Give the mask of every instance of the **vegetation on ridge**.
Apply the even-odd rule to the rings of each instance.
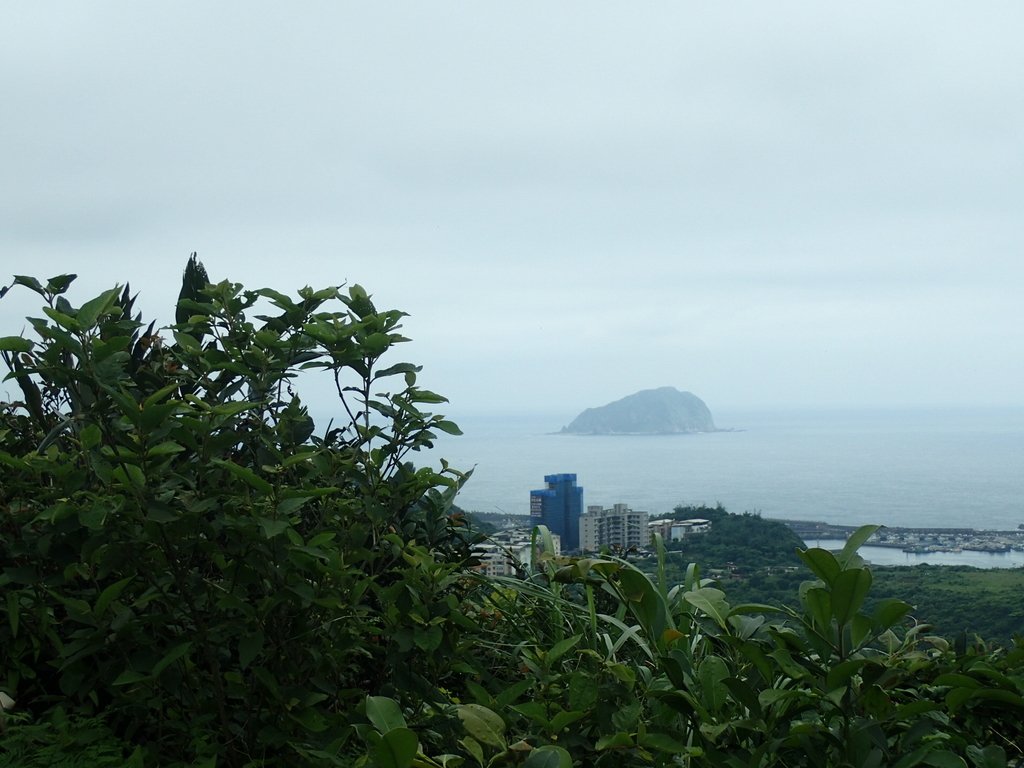
[[[713,521],[710,531],[665,545],[668,552],[665,568],[670,582],[682,582],[689,563],[698,562],[730,595],[741,601],[798,607],[800,585],[806,577],[795,551],[806,546],[788,525],[747,512],[741,514],[731,513],[720,507],[678,506],[673,514],[677,519],[704,518]],[[919,565],[872,568],[874,599],[901,598],[914,606],[910,616],[915,620],[930,625],[932,633],[950,640],[976,636],[1009,647],[1014,636],[1024,634],[1024,610],[1019,597],[1024,589],[1024,569],[981,569],[969,567]],[[653,565],[639,561],[640,568],[653,571]]]
[[[542,768],[672,766],[1009,766],[1024,761],[1024,648],[953,647],[907,621],[910,606],[896,598],[868,603],[874,576],[855,553],[872,529],[862,529],[839,555],[812,548],[799,553],[806,577],[793,607],[737,604],[690,564],[677,585],[669,580],[662,541],[650,577],[620,558],[555,558],[546,530],[537,531],[543,553],[529,579],[485,578],[474,569],[473,539],[451,506],[464,475],[442,464],[440,471],[412,466],[410,457],[456,425],[426,410],[444,399],[418,385],[419,367],[385,359],[402,341],[399,311],[377,309],[363,288],[302,289],[296,297],[221,281],[180,302],[180,321],[161,333],[143,325],[128,289],[115,288],[76,307],[66,297],[72,275],[43,282],[19,276],[14,284],[41,295],[44,317],[29,319],[36,338],[0,337],[0,351],[22,398],[0,403],[0,588],[0,765],[76,765],[84,754],[97,765],[326,766]],[[338,396],[339,420],[317,433],[296,390],[302,372],[328,377]]]

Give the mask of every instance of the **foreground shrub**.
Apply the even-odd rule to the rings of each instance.
[[[867,604],[873,576],[855,552],[874,529],[863,527],[839,554],[812,548],[798,553],[813,576],[801,586],[799,608],[781,609],[765,605],[734,605],[692,565],[683,584],[667,584],[663,567],[653,580],[626,561],[603,558],[544,558],[544,571],[528,581],[505,580],[484,602],[509,622],[496,628],[494,656],[511,660],[486,687],[470,685],[467,700],[438,703],[462,728],[462,735],[426,752],[394,701],[372,697],[366,707],[372,714],[365,765],[411,766],[612,766],[620,768],[647,766],[799,766],[822,768],[841,766],[936,766],[954,768],[1003,768],[1024,764],[1024,646],[1005,651],[979,646],[958,651],[920,625],[907,627],[905,618],[912,607],[896,599]],[[612,613],[597,611],[599,593],[611,599]],[[385,747],[404,760],[384,760]]]
[[[257,764],[287,755],[344,762],[353,715],[367,692],[397,689],[428,697],[457,670],[437,662],[441,656],[469,658],[461,639],[459,564],[469,557],[468,539],[452,526],[447,510],[463,476],[454,470],[414,469],[409,457],[455,425],[422,409],[445,401],[417,384],[418,366],[383,361],[400,342],[400,311],[377,309],[363,288],[300,290],[297,297],[227,282],[209,285],[193,260],[177,310],[179,323],[160,333],[140,320],[128,289],[114,288],[76,307],[65,296],[74,275],[42,282],[19,276],[14,284],[43,298],[42,317],[28,319],[36,338],[0,337],[0,351],[22,398],[0,403],[0,583],[5,597],[0,625],[0,687],[33,717],[48,717],[58,705],[81,716],[102,714],[114,733],[156,755],[188,761],[217,756],[219,765]],[[296,389],[315,375],[337,396],[335,420],[318,431]]]

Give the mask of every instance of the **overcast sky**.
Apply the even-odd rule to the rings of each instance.
[[[715,409],[776,406],[1024,405],[1024,3],[879,2],[579,3],[546,1],[511,3],[6,3],[0,14],[0,261],[5,275],[80,273],[75,304],[120,281],[140,290],[147,317],[169,322],[187,254],[197,250],[212,277],[283,290],[358,281],[384,306],[407,310],[405,358],[426,366],[420,382],[451,397],[453,414],[493,408],[576,412],[646,388],[668,385],[695,392]],[[23,290],[0,301],[0,336],[19,332],[33,304]]]

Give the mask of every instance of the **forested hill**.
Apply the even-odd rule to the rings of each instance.
[[[704,568],[722,568],[733,566],[747,570],[769,566],[799,565],[796,550],[805,546],[803,541],[786,525],[749,512],[734,515],[720,505],[715,507],[699,506],[677,506],[672,517],[680,520],[702,518],[712,522],[708,533],[688,535],[682,541],[667,543],[667,547],[689,561],[696,562]]]

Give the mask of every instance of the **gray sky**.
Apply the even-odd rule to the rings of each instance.
[[[146,315],[170,322],[184,260],[195,249],[213,277],[284,289],[358,281],[384,306],[408,311],[406,358],[426,366],[421,382],[451,397],[453,414],[491,408],[563,410],[567,416],[644,388],[671,385],[697,393],[712,407],[1024,404],[1024,4],[903,2],[547,3],[7,3],[0,13],[0,262],[3,274],[81,274],[73,302],[126,279],[141,292]],[[17,333],[33,305],[22,291],[0,301],[0,334]]]

